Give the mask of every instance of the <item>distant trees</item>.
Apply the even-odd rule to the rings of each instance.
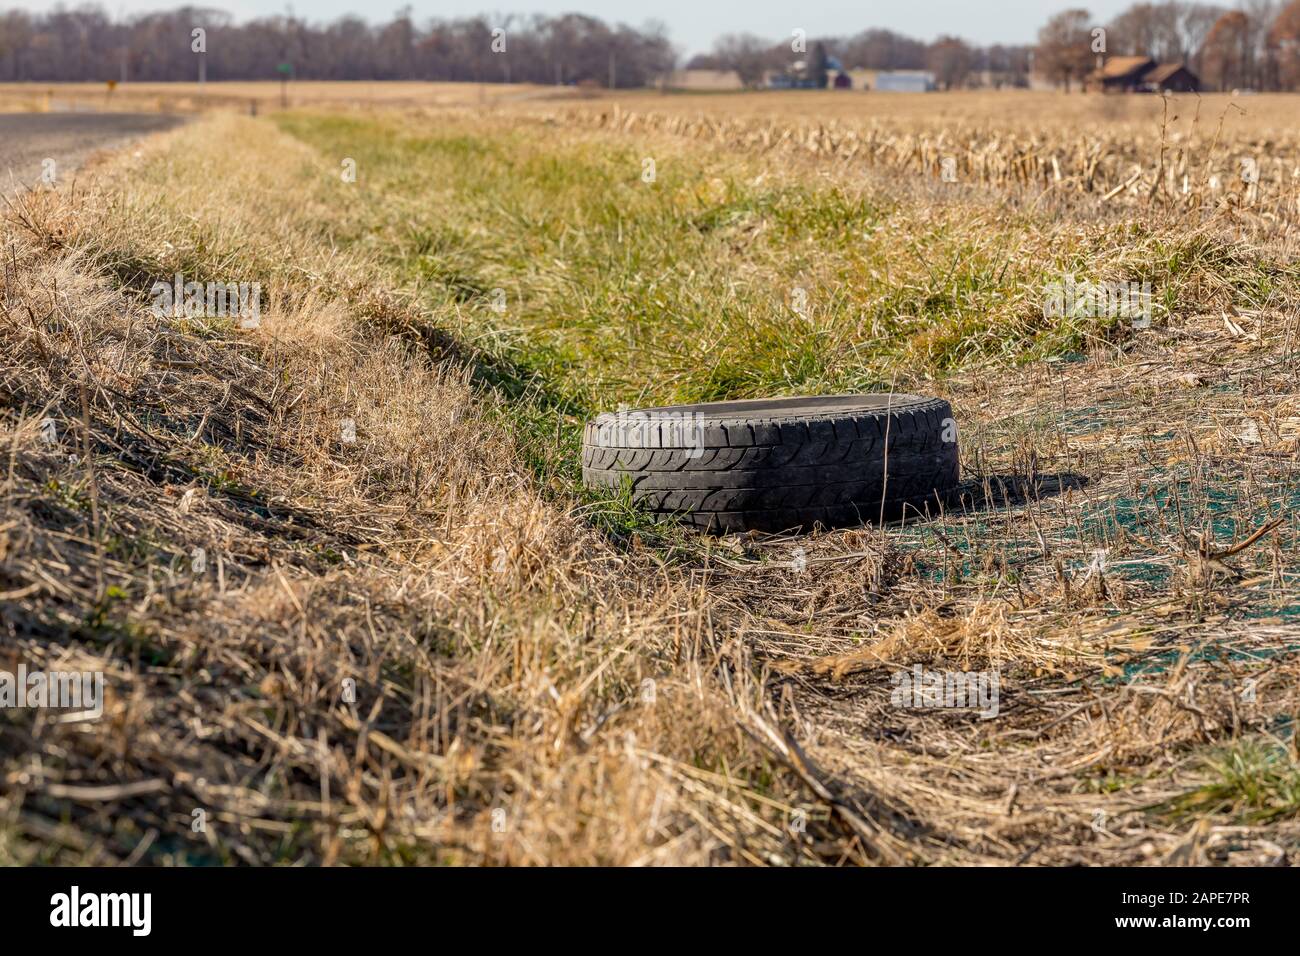
[[[1285,0],[1238,0],[1237,5],[1248,18],[1249,39],[1248,44],[1252,63],[1248,83],[1252,87],[1262,89],[1279,89],[1279,81],[1277,71],[1276,52],[1270,49],[1269,36]]]
[[[1021,46],[1007,46],[996,44],[982,51],[976,51],[977,68],[988,72],[989,84],[997,89],[1003,86],[1023,87],[1028,85],[1028,80],[1031,70],[1033,52],[1032,48]]]
[[[1171,38],[1165,18],[1161,18],[1156,3],[1137,3],[1113,19],[1107,26],[1107,54],[1117,56],[1145,55],[1161,60],[1166,59]]]
[[[847,64],[870,70],[926,69],[927,45],[923,42],[883,29],[870,29],[832,44]]]
[[[825,89],[829,82],[828,65],[828,57],[825,42],[819,41],[814,44],[813,52],[808,67],[809,74],[816,88]]]
[[[350,15],[321,25],[290,15],[265,17],[239,23],[218,10],[197,6],[116,19],[97,6],[59,7],[48,13],[0,12],[0,81],[190,80],[199,77],[200,57],[208,80],[272,79],[279,64],[290,63],[296,78],[330,80],[453,80],[482,82],[585,83],[631,87],[650,85],[674,68],[677,57],[662,25],[652,23],[635,28],[580,14],[417,19],[409,6],[378,25]],[[1142,0],[1105,24],[1105,50],[1097,49],[1092,30],[1102,27],[1082,8],[1055,14],[1040,30],[1036,47],[998,45],[981,48],[947,35],[930,44],[879,28],[847,36],[808,38],[805,49],[739,32],[719,38],[713,50],[690,60],[695,69],[734,69],[746,85],[760,86],[768,70],[789,71],[797,59],[820,82],[832,55],[848,70],[931,70],[939,87],[1025,85],[1031,69],[1067,90],[1095,69],[1099,55],[1142,55],[1166,62],[1186,62],[1210,88],[1300,89],[1300,0],[1235,0],[1234,8],[1192,0]],[[191,50],[193,29],[206,29],[206,54]]]
[[[1065,91],[1069,93],[1071,80],[1081,80],[1095,67],[1095,55],[1092,50],[1091,14],[1085,9],[1071,9],[1053,16],[1039,32],[1036,53],[1036,69],[1043,75],[1056,82],[1064,85]]]
[[[846,70],[932,70],[939,85],[946,89],[980,84],[1026,86],[1031,52],[1028,47],[995,45],[986,49],[976,48],[955,37],[945,36],[929,44],[886,30],[872,29],[847,37],[830,37],[806,41],[807,52],[796,51],[789,40],[771,43],[751,34],[729,34],[718,39],[710,53],[696,55],[686,64],[689,69],[733,69],[747,86],[760,86],[767,71],[789,71],[799,59],[817,86],[829,85],[828,59],[833,55]]]
[[[954,37],[944,36],[935,41],[927,50],[927,63],[930,70],[934,73],[936,84],[946,90],[960,87],[964,83],[972,68],[973,56],[971,48],[963,41]]]
[[[1294,0],[1283,10],[1277,0],[1238,0],[1234,10],[1216,4],[1167,0],[1163,2],[1137,2],[1104,26],[1106,56],[1148,56],[1160,62],[1186,62],[1211,88],[1300,89],[1300,0]],[[1053,17],[1040,31],[1035,64],[1037,73],[1069,89],[1070,81],[1086,75],[1093,68],[1092,30],[1096,28],[1086,10],[1071,10]]]
[[[190,80],[198,77],[198,56],[206,56],[206,77],[215,80],[275,78],[278,63],[292,63],[295,77],[310,79],[525,81],[539,83],[590,82],[628,87],[648,85],[673,68],[677,57],[661,24],[650,24],[637,29],[580,15],[487,18],[481,17],[415,22],[409,7],[398,12],[390,22],[374,26],[350,16],[320,26],[292,16],[267,17],[236,24],[226,13],[193,6],[114,21],[99,7],[80,7],[39,14],[11,10],[0,15],[0,81]],[[207,30],[205,55],[190,49],[194,28]]]
[[[685,64],[685,69],[692,70],[720,70],[727,69],[716,52],[710,52],[708,53],[699,53],[692,56]]]
[[[1249,19],[1242,11],[1229,11],[1218,18],[1206,38],[1200,56],[1201,73],[1206,82],[1220,89],[1229,89],[1248,85],[1252,60],[1250,46],[1251,35]]]
[[[734,70],[743,84],[752,87],[761,85],[765,71],[777,63],[770,43],[752,34],[726,34],[716,41],[711,59],[717,69]]]
[[[1282,88],[1292,90],[1300,88],[1300,0],[1293,0],[1277,17],[1266,37],[1267,48],[1275,66],[1278,82]]]

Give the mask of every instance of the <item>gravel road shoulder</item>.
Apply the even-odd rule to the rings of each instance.
[[[184,121],[183,117],[157,114],[103,113],[20,113],[0,115],[0,191],[6,192],[21,186],[29,186],[40,181],[48,160],[53,160],[56,181],[63,179],[83,163],[90,153],[98,149],[115,146],[137,137],[172,128]]]

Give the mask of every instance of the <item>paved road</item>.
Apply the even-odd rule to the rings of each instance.
[[[171,128],[184,121],[180,117],[156,114],[106,113],[32,113],[0,114],[0,193],[19,185],[31,185],[40,181],[48,159],[54,160],[54,174],[59,182],[70,175],[90,153],[97,149],[117,145],[146,134]]]

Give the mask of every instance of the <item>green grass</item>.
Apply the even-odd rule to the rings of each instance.
[[[1287,749],[1279,742],[1248,739],[1214,751],[1205,760],[1204,767],[1211,779],[1207,783],[1151,809],[1180,820],[1193,818],[1208,814],[1225,815],[1242,824],[1261,824],[1294,817],[1300,813],[1300,767]]]
[[[1120,342],[1130,332],[1123,320],[1043,316],[1043,289],[1067,274],[1094,281],[1151,280],[1159,315],[1257,299],[1280,284],[1265,268],[1219,240],[1133,223],[1083,227],[1055,222],[1048,214],[1012,213],[996,205],[904,199],[890,184],[783,171],[758,159],[715,154],[700,144],[581,133],[535,124],[430,119],[424,128],[407,116],[363,118],[301,113],[277,116],[279,128],[315,150],[332,177],[345,157],[356,161],[357,182],[332,185],[329,213],[313,226],[333,245],[368,256],[442,328],[481,356],[479,379],[508,400],[507,413],[535,473],[573,483],[581,421],[610,408],[789,394],[872,390],[995,357],[1009,364],[1078,351],[1091,337]],[[646,159],[654,159],[654,182],[643,181]]]
[[[878,192],[807,180],[795,182],[760,176],[745,162],[697,153],[657,157],[653,184],[641,180],[648,147],[610,139],[574,143],[526,130],[485,127],[473,140],[457,132],[422,131],[400,121],[298,115],[280,118],[282,128],[329,156],[350,156],[358,162],[358,182],[333,239],[374,253],[449,330],[536,374],[583,412],[615,405],[683,402],[765,394],[856,389],[884,384],[896,363],[923,355],[935,368],[966,359],[972,340],[986,345],[1025,334],[1023,288],[1041,288],[1041,265],[1024,263],[1006,241],[980,240],[979,226],[954,215],[903,223],[894,201]],[[495,289],[505,292],[505,311],[492,310]]]

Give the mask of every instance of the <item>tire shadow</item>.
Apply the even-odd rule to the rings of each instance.
[[[1030,475],[996,474],[964,480],[950,494],[954,506],[964,512],[978,512],[997,508],[1014,507],[1086,488],[1090,480],[1085,476],[1069,472]]]
[[[996,510],[1016,507],[1054,497],[1071,491],[1085,489],[1091,481],[1086,476],[1071,472],[1031,474],[993,474],[965,479],[945,495],[938,495],[920,504],[908,504],[901,516],[896,513],[884,524],[910,524],[959,515],[976,515]]]

